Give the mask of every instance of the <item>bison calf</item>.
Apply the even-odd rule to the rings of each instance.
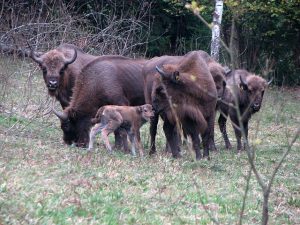
[[[92,124],[96,124],[92,128],[90,132],[89,146],[89,150],[93,149],[93,144],[96,134],[101,131],[102,139],[104,140],[106,147],[109,152],[112,152],[112,149],[108,139],[108,135],[118,129],[125,129],[129,137],[131,144],[131,151],[133,155],[136,155],[136,148],[138,148],[141,157],[143,155],[143,149],[140,140],[140,134],[139,129],[145,122],[150,121],[150,118],[154,116],[151,104],[145,104],[145,105],[133,107],[134,106],[121,106],[109,105],[101,107],[97,112],[96,116],[91,120]]]

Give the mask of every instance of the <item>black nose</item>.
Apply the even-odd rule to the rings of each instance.
[[[254,103],[252,108],[256,111],[258,111],[260,108],[260,104],[256,103]]]
[[[57,81],[51,81],[51,79],[48,83],[48,85],[47,85],[49,89],[53,89],[57,88]]]

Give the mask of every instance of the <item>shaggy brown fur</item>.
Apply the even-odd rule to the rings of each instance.
[[[92,124],[96,124],[92,128],[90,133],[89,146],[90,151],[93,147],[94,140],[96,134],[101,131],[102,137],[105,143],[106,147],[109,152],[113,152],[109,142],[108,137],[109,134],[120,128],[122,128],[126,130],[130,140],[132,146],[131,151],[134,156],[136,155],[136,147],[139,151],[140,156],[144,156],[143,149],[140,139],[140,128],[146,121],[150,121],[150,118],[154,115],[150,103],[145,105],[133,107],[131,106],[119,106],[109,105],[101,107],[97,112],[96,116],[91,120]]]
[[[205,68],[209,67],[208,68],[214,80],[215,85],[218,92],[219,99],[221,99],[224,93],[225,85],[226,85],[225,78],[225,72],[222,66],[214,61],[206,52],[202,51],[193,51],[188,53],[184,56],[168,56],[156,57],[148,61],[145,65],[143,69],[144,78],[145,84],[145,97],[146,103],[152,104],[152,100],[151,93],[153,89],[153,84],[155,77],[156,72],[155,67],[157,66],[161,67],[163,65],[168,64],[177,65],[181,63],[187,56],[197,54],[200,59],[206,63]],[[150,154],[152,154],[156,152],[155,142],[155,138],[157,129],[158,119],[158,113],[155,113],[155,115],[151,121],[150,128],[151,143],[151,147]],[[213,135],[214,125],[213,124],[211,128],[212,130],[210,141],[209,147],[212,151],[216,149],[213,139]]]
[[[114,57],[99,57],[84,67],[77,78],[73,91],[74,91],[70,105],[70,106],[65,109],[61,121],[62,125],[61,127],[64,133],[64,141],[69,144],[75,142],[77,146],[85,147],[88,143],[89,139],[89,132],[91,124],[91,118],[94,117],[99,107],[106,105],[141,105],[145,103],[144,99],[143,90],[144,85],[142,71],[143,62],[139,60],[138,61],[124,57],[118,56]]]
[[[238,115],[236,109],[236,100],[238,103],[238,108],[242,116],[241,121],[243,125],[246,137],[248,139],[248,123],[252,115],[253,114],[259,111],[262,103],[264,92],[268,84],[264,79],[254,74],[252,74],[245,70],[235,70],[228,76],[227,81],[228,88],[225,90],[225,94],[224,101],[220,105],[219,109],[221,113],[218,120],[219,126],[223,136],[225,143],[227,149],[232,148],[231,144],[228,138],[226,128],[226,124],[228,113],[232,122],[236,137],[237,141],[237,150],[240,151],[242,150],[241,137],[242,134],[240,129]]]
[[[179,156],[179,147],[178,134],[176,130],[176,117],[177,117],[182,127],[185,134],[191,136],[193,142],[193,146],[196,153],[196,159],[201,159],[199,133],[202,136],[204,149],[204,156],[208,158],[209,154],[208,143],[214,123],[216,102],[217,102],[217,93],[214,81],[206,63],[197,53],[189,53],[178,65],[164,65],[161,73],[161,77],[157,74],[152,86],[152,93],[151,95],[152,103],[156,111],[164,119],[164,129],[167,139],[169,145],[175,158]],[[172,106],[168,103],[170,98]]]
[[[55,97],[60,103],[63,108],[65,108],[69,105],[70,99],[73,93],[72,89],[75,83],[76,78],[80,73],[83,67],[96,58],[96,56],[90,55],[83,52],[82,50],[75,46],[70,44],[63,44],[55,49],[49,51],[38,57],[32,51],[31,55],[32,59],[38,63],[43,73],[43,77],[48,90],[49,95]],[[71,60],[72,63],[66,65],[66,62]],[[73,57],[75,57],[75,61],[72,62]]]

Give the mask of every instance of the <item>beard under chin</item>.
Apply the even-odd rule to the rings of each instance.
[[[50,96],[56,96],[57,91],[57,87],[56,89],[48,89],[48,92]]]

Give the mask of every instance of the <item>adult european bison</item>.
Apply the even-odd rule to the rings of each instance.
[[[248,139],[248,123],[251,117],[251,115],[259,111],[261,106],[265,90],[268,85],[266,80],[254,74],[252,74],[245,70],[235,70],[230,73],[227,78],[227,83],[228,87],[226,88],[224,100],[219,104],[220,116],[218,120],[219,126],[225,142],[226,148],[228,149],[232,148],[232,147],[227,135],[226,126],[227,116],[229,115],[230,119],[231,119],[237,141],[237,151],[242,151],[241,137],[242,133],[239,124],[238,114],[236,108],[239,109],[246,137]],[[238,105],[235,105],[237,101]]]
[[[89,141],[89,132],[91,125],[91,118],[94,117],[97,111],[101,106],[108,105],[131,105],[133,106],[145,104],[143,88],[144,86],[142,71],[143,61],[139,60],[135,60],[120,56],[110,57],[111,58],[100,57],[94,60],[84,67],[81,72],[77,77],[73,91],[74,91],[70,105],[62,113],[55,111],[55,114],[61,119],[61,127],[63,131],[63,139],[68,144],[76,143],[77,146],[86,147]]]
[[[49,95],[55,97],[60,103],[63,108],[65,108],[68,106],[73,92],[72,89],[75,83],[76,78],[80,73],[83,67],[93,60],[98,57],[88,54],[84,53],[83,51],[74,45],[70,44],[62,44],[55,49],[49,51],[39,56],[31,50],[31,57],[34,61],[38,63],[43,73],[43,77],[48,90]]]
[[[179,141],[177,131],[177,125],[180,124],[185,135],[191,136],[197,160],[202,157],[200,151],[200,143],[199,134],[201,134],[204,148],[203,157],[209,157],[209,141],[214,123],[216,102],[217,102],[217,92],[214,81],[206,63],[196,52],[189,54],[180,61],[182,62],[175,64],[165,64],[162,68],[156,67],[156,68],[160,75],[156,74],[152,87],[151,98],[153,106],[157,113],[161,116],[164,121],[164,125],[163,126],[167,140],[172,152],[173,157],[179,157]]]
[[[218,94],[218,99],[222,99],[223,94],[225,89],[226,83],[225,75],[226,75],[225,71],[222,66],[213,60],[206,52],[200,50],[198,51],[192,51],[183,56],[166,56],[156,57],[148,61],[145,65],[143,69],[144,78],[145,82],[145,97],[146,103],[152,104],[151,94],[156,72],[156,66],[160,67],[165,64],[172,64],[177,65],[181,62],[188,56],[197,54],[199,59],[200,57],[202,63],[203,59],[206,63],[210,72],[213,77]],[[158,113],[155,113],[155,115],[151,121],[150,127],[151,145],[150,154],[156,153],[155,139],[157,128],[158,121],[159,117]],[[211,150],[215,150],[216,148],[214,143],[213,132],[212,132],[209,145]],[[212,126],[212,131],[214,128]]]

